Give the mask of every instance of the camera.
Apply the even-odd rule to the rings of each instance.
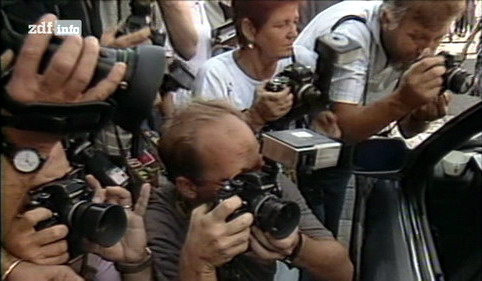
[[[58,224],[64,224],[68,226],[69,232],[67,239],[70,257],[72,259],[83,253],[81,240],[85,238],[104,247],[111,247],[121,240],[127,228],[127,218],[124,209],[118,205],[103,203],[92,203],[93,192],[87,185],[85,181],[77,178],[69,178],[51,182],[31,191],[30,196],[31,201],[28,208],[44,207],[52,211],[53,215],[52,217],[37,224],[35,228],[38,230]]]
[[[131,14],[117,31],[116,37],[132,33],[137,31],[145,27],[150,27],[151,33],[149,39],[152,41],[153,45],[161,46],[165,46],[167,34],[158,29],[153,26],[152,15],[152,7],[153,3],[149,0],[131,0],[130,2]]]
[[[248,212],[252,213],[254,217],[254,224],[264,231],[270,233],[275,239],[282,239],[288,237],[295,229],[298,225],[300,220],[300,210],[298,205],[294,202],[281,200],[281,189],[278,184],[277,179],[278,170],[277,163],[273,163],[264,167],[262,171],[258,172],[252,172],[240,174],[226,184],[219,192],[218,203],[237,194],[243,201],[243,206],[228,218],[232,219]]]
[[[307,115],[315,114],[322,111],[330,109],[330,93],[331,79],[333,75],[335,64],[342,64],[354,60],[359,54],[361,49],[360,45],[351,39],[340,34],[334,34],[330,33],[316,38],[315,51],[318,55],[315,73],[308,67],[296,62],[288,66],[265,85],[265,89],[269,91],[276,92],[283,90],[286,87],[290,87],[291,92],[294,96],[292,108],[286,115],[279,119],[269,123],[269,127],[276,130],[286,129],[291,121],[300,119]]]
[[[456,94],[465,94],[471,91],[476,84],[476,79],[475,75],[471,74],[466,70],[461,67],[463,59],[455,55],[450,54],[447,52],[441,52],[437,55],[442,55],[445,59],[445,66],[447,70],[444,76],[444,88]]]
[[[124,62],[127,68],[122,81],[113,95],[104,102],[95,102],[96,105],[102,104],[114,109],[106,113],[114,114],[113,118],[116,124],[131,132],[137,132],[142,121],[148,117],[159,88],[163,79],[165,68],[165,53],[163,47],[148,45],[142,45],[134,48],[121,49],[101,47],[98,60],[93,77],[88,87],[94,86],[106,77],[116,62]],[[2,28],[0,34],[4,45],[18,54],[24,41],[24,36],[13,29],[6,14],[1,10]],[[51,119],[62,118],[72,122],[79,118],[71,117],[82,108],[88,108],[93,115],[98,108],[89,108],[84,105],[71,105],[65,106],[43,105],[42,113],[54,112],[53,108],[67,108],[56,112],[60,115]],[[44,72],[51,58],[58,49],[62,43],[62,39],[54,36],[42,58],[39,69],[39,74]],[[102,125],[96,120],[92,120],[90,126],[97,129]],[[61,129],[78,132],[78,128],[66,125]],[[89,118],[84,118],[84,122],[88,122]],[[55,128],[43,127],[51,130]],[[92,131],[92,128],[84,130]]]
[[[329,103],[329,98],[328,94],[323,94],[314,86],[313,81],[314,73],[307,67],[299,63],[295,63],[288,66],[280,73],[266,84],[265,89],[272,92],[277,92],[281,91],[287,87],[290,87],[293,97],[293,104],[291,109],[282,119],[277,122],[275,121],[270,124],[273,127],[281,127],[286,124],[285,120],[296,120],[301,118],[305,115],[309,113],[326,110]],[[281,124],[281,126],[277,126],[276,124]]]

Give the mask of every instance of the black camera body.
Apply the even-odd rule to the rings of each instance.
[[[64,224],[68,226],[69,232],[67,239],[70,257],[72,259],[83,253],[81,240],[85,238],[104,247],[110,247],[120,241],[124,234],[127,228],[127,218],[124,210],[121,206],[105,203],[92,203],[93,191],[87,185],[85,181],[77,178],[69,178],[51,182],[31,191],[30,196],[31,201],[28,207],[30,209],[41,207],[47,208],[52,211],[53,215],[52,217],[37,224],[35,228],[38,230],[59,224]]]
[[[288,237],[298,225],[300,220],[300,211],[299,207],[295,202],[280,200],[282,193],[277,181],[278,168],[269,167],[260,172],[250,172],[239,175],[233,179],[219,191],[218,203],[235,195],[239,196],[243,202],[243,206],[234,213],[229,219],[235,218],[247,212],[252,213],[254,217],[254,224],[264,231],[270,233],[275,239],[282,239]]]
[[[445,59],[446,72],[444,76],[444,88],[451,91],[455,94],[466,94],[470,92],[474,88],[477,83],[475,75],[471,74],[466,70],[461,67],[462,61],[463,63],[463,58],[459,57],[456,55],[450,54],[447,52],[441,52],[437,55],[442,55]]]
[[[280,73],[266,84],[265,89],[272,92],[277,92],[281,91],[287,87],[290,87],[293,98],[293,104],[291,109],[284,117],[269,124],[276,129],[281,129],[283,125],[292,120],[296,120],[301,118],[305,115],[309,113],[322,111],[328,109],[329,102],[329,98],[328,94],[323,94],[314,84],[314,73],[307,67],[299,63],[295,63],[288,66]]]

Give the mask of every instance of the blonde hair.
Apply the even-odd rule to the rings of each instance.
[[[411,20],[416,21],[422,25],[429,28],[440,26],[440,23],[450,22],[461,15],[465,9],[466,0],[425,0],[421,1],[411,0],[384,0],[382,8],[384,10],[391,13],[394,18],[394,28],[396,28],[403,18],[409,15]]]

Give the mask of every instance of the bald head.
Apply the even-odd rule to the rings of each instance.
[[[216,149],[218,142],[225,142],[231,137],[233,141],[238,139],[238,130],[255,138],[248,125],[244,121],[241,113],[226,102],[216,101],[205,102],[197,101],[185,108],[176,112],[172,118],[163,126],[163,134],[158,146],[159,153],[166,167],[170,179],[172,180],[179,176],[184,176],[190,178],[196,178],[200,177],[203,171],[203,160],[204,156],[200,151],[207,149]]]

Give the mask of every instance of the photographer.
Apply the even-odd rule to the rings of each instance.
[[[237,276],[235,280],[273,280],[276,270],[276,261],[284,260],[292,265],[310,270],[319,280],[351,280],[353,271],[346,249],[332,237],[330,233],[319,223],[306,206],[298,190],[285,178],[281,177],[282,198],[300,207],[301,219],[298,227],[294,226],[286,235],[278,239],[269,233],[259,230],[264,226],[256,224],[257,216],[247,212],[232,219],[228,217],[244,204],[238,196],[229,197],[213,206],[226,186],[226,182],[244,173],[260,171],[263,161],[259,151],[259,144],[253,132],[244,121],[241,113],[224,102],[210,102],[195,102],[175,115],[166,125],[163,136],[159,144],[159,151],[165,163],[170,184],[153,192],[147,211],[146,220],[149,241],[154,257],[154,270],[172,280],[222,280]],[[284,222],[290,219],[288,215],[279,218]],[[253,226],[253,219],[257,226]]]
[[[235,25],[240,48],[232,51],[227,52],[212,58],[203,65],[196,78],[194,92],[196,96],[206,100],[215,99],[227,100],[238,109],[244,111],[249,123],[257,132],[268,122],[276,120],[288,113],[293,103],[293,97],[288,87],[281,92],[271,92],[264,89],[265,82],[279,72],[286,66],[293,62],[290,58],[294,53],[292,45],[298,34],[297,30],[299,1],[258,1],[236,0],[232,3]],[[310,61],[304,58],[305,53],[296,53],[298,59]],[[331,118],[332,123],[325,127],[336,127],[336,120]]]
[[[64,177],[71,169],[61,143],[64,136],[9,127],[3,123],[2,128],[3,141],[1,158],[4,175],[2,181],[2,280],[40,281],[49,280],[82,280],[69,267],[61,265],[69,259],[66,238],[70,231],[65,225],[59,224],[36,230],[35,225],[53,216],[53,212],[46,208],[25,209],[30,202],[29,191],[36,187]],[[67,36],[62,44],[52,57],[43,73],[38,73],[42,58],[49,44],[52,35],[35,35],[27,36],[19,53],[10,77],[2,73],[2,97],[26,105],[40,102],[52,105],[73,104],[104,100],[116,90],[124,75],[126,68],[125,63],[116,63],[105,78],[92,87],[89,86],[99,57],[99,42],[92,37]],[[93,201],[124,205],[127,218],[125,234],[120,241],[112,247],[106,248],[91,243],[87,243],[87,249],[101,256],[107,260],[96,258],[99,270],[103,266],[105,277],[96,276],[100,280],[120,280],[119,272],[113,270],[113,264],[105,260],[114,261],[119,269],[132,268],[141,263],[148,262],[150,255],[145,249],[146,242],[142,216],[149,196],[149,186],[144,186],[136,206],[132,211],[131,195],[128,191],[118,187],[101,188],[99,183],[93,177],[87,177],[90,184],[96,191]],[[134,270],[122,272],[123,281],[150,277],[150,267],[145,267],[135,272]],[[50,14],[43,17],[37,24],[54,22],[57,18]],[[10,112],[2,106],[2,118],[16,117],[19,113]],[[17,158],[22,151],[26,157]],[[85,265],[89,265],[88,257]]]
[[[447,112],[449,96],[446,92],[442,94],[445,70],[444,57],[433,55],[441,40],[448,31],[451,23],[464,11],[465,1],[420,1],[387,0],[383,1],[343,1],[318,14],[301,33],[294,45],[313,51],[317,37],[331,33],[336,36],[349,38],[360,45],[359,54],[348,61],[336,64],[331,86],[330,97],[334,104],[333,109],[341,131],[341,138],[348,143],[360,141],[378,133],[393,122],[398,122],[399,128],[406,137],[411,137],[425,130],[430,122],[444,116]],[[305,193],[305,197],[317,216],[321,219],[330,230],[337,231],[345,196],[345,190],[351,174],[349,159],[341,159],[338,167],[322,170],[301,177],[300,187]],[[323,113],[318,116],[318,123],[324,123]]]

